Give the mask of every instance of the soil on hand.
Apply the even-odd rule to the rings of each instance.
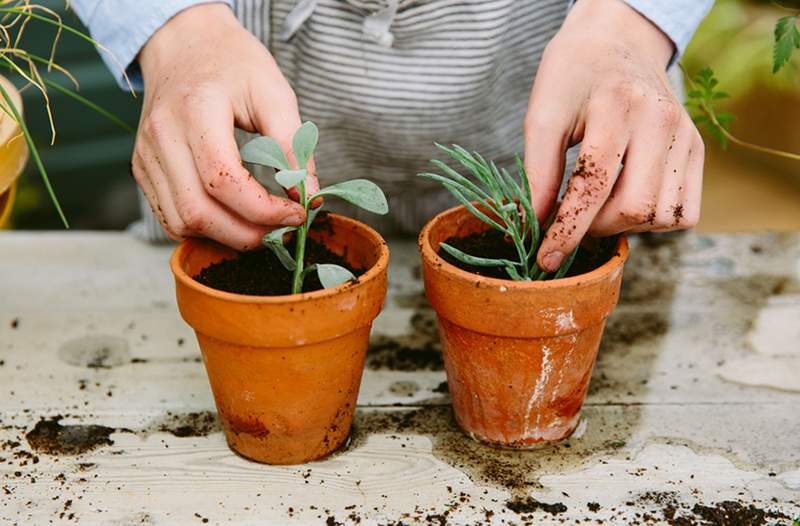
[[[292,273],[285,268],[271,250],[263,249],[254,252],[240,253],[238,258],[220,261],[205,268],[193,279],[203,284],[218,290],[246,295],[267,296],[286,295],[291,293]],[[336,264],[345,267],[357,277],[364,273],[365,269],[353,268],[344,257],[332,252],[322,243],[307,239],[305,251],[305,266],[320,263]],[[302,292],[312,292],[323,288],[315,272],[311,272],[305,278]],[[295,242],[293,238],[286,246],[287,250],[294,255]],[[316,221],[313,228],[317,228]]]
[[[451,237],[444,242],[465,253],[478,257],[518,261],[519,257],[514,244],[503,233],[496,230],[492,229],[462,237]],[[597,240],[585,240],[579,249],[578,253],[566,277],[575,276],[589,272],[599,267],[609,260],[615,254],[616,237]],[[440,248],[438,252],[439,256],[449,263],[465,271],[487,277],[501,279],[510,279],[504,267],[488,267],[468,265],[458,260]]]

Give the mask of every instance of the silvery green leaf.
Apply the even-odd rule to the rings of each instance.
[[[341,266],[333,264],[317,264],[317,274],[321,284],[325,288],[330,288],[335,287],[350,280],[355,279],[355,276],[347,269]]]
[[[484,258],[470,255],[444,242],[439,244],[439,247],[460,261],[467,264],[475,266],[496,267],[507,267],[520,264],[506,259],[500,259]]]
[[[250,163],[273,167],[279,170],[289,170],[290,166],[284,152],[275,140],[269,137],[262,136],[253,139],[247,143],[241,148],[240,153],[242,161]]]
[[[318,141],[318,129],[313,122],[307,121],[298,129],[293,138],[292,146],[295,157],[300,168],[306,168],[308,161],[312,156]]]
[[[290,189],[296,186],[306,178],[308,174],[307,169],[302,169],[298,170],[281,170],[274,175],[276,180],[283,188]]]
[[[266,234],[262,240],[263,244],[272,251],[284,267],[289,271],[293,271],[296,267],[296,263],[293,257],[286,248],[283,241],[284,235],[290,232],[296,231],[297,227],[291,226],[276,229]]]
[[[380,188],[374,183],[365,179],[354,179],[329,186],[321,190],[312,197],[312,201],[318,197],[329,195],[338,197],[368,211],[379,214],[384,214],[388,213],[388,204],[385,196]]]
[[[308,210],[307,217],[307,222],[310,226],[314,221],[318,213],[322,210],[323,206],[321,205],[316,208],[312,208]]]

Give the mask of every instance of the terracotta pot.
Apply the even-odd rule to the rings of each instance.
[[[462,237],[488,228],[462,207],[457,207],[439,214],[425,226],[419,238],[426,295],[437,315],[449,388],[457,421],[464,431],[475,439],[497,445],[515,447],[530,447],[542,442],[555,441],[569,436],[577,426],[606,318],[617,303],[624,262],[627,256],[627,241],[620,237],[614,256],[598,269],[582,275],[553,281],[521,282],[482,277],[462,270],[448,263],[437,255],[439,244],[452,236]]]
[[[175,251],[170,262],[176,283],[178,305],[182,316],[196,331],[218,411],[230,447],[247,458],[271,464],[297,464],[324,457],[338,448],[348,436],[357,399],[371,325],[382,307],[387,287],[388,248],[379,234],[360,222],[331,214],[331,230],[310,232],[310,237],[323,242],[334,252],[345,255],[351,265],[370,269],[354,283],[304,294],[279,296],[248,296],[219,291],[203,285],[192,279],[200,270],[223,259],[236,257],[235,252],[212,241],[196,239],[184,240]]]
[[[9,115],[6,111],[0,110],[0,229],[4,226],[9,218],[14,201],[17,180],[21,174],[28,158],[28,149],[25,141],[21,134],[20,126]],[[22,98],[12,83],[0,75],[0,83],[9,94],[17,110],[22,114]],[[0,105],[5,106],[5,102],[0,96]]]

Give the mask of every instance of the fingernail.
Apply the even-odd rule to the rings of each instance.
[[[545,271],[552,272],[558,269],[562,262],[564,258],[564,254],[559,251],[553,251],[544,256],[542,261]]]

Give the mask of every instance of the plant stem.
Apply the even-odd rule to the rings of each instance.
[[[296,265],[293,275],[292,290],[292,294],[298,294],[302,292],[304,277],[303,269],[304,265],[305,247],[308,230],[310,226],[310,217],[308,214],[308,205],[305,187],[305,180],[298,185],[298,191],[300,195],[300,203],[306,211],[307,217],[303,225],[299,226],[296,233],[296,244],[294,257]]]
[[[708,111],[704,104],[701,106],[711,121],[718,129],[729,141],[742,147],[763,153],[780,157],[797,161],[800,161],[800,154],[793,153],[762,146],[744,141],[736,137],[729,132],[725,128],[721,126],[713,112]]]

